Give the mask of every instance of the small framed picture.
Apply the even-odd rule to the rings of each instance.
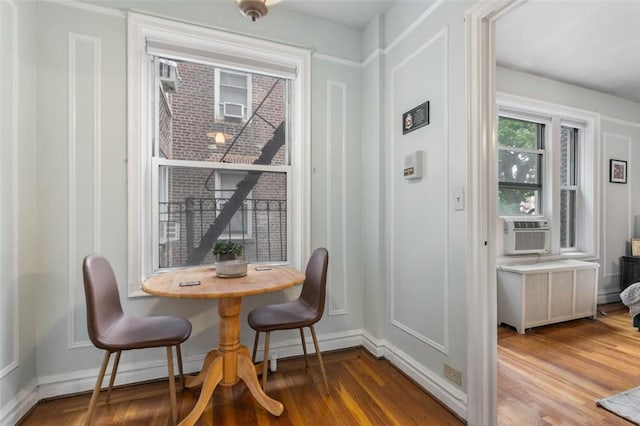
[[[631,239],[631,252],[632,256],[640,256],[640,239],[633,238],[635,239]]]
[[[610,159],[610,182],[614,183],[618,183],[627,184],[627,161],[612,159]]]

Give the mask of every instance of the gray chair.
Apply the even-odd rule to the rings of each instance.
[[[184,378],[180,345],[190,337],[192,327],[190,322],[184,318],[167,316],[141,317],[128,316],[123,311],[120,300],[116,278],[108,261],[101,255],[89,255],[83,259],[83,275],[86,301],[88,333],[92,342],[97,348],[105,350],[105,354],[92,396],[86,418],[86,425],[91,423],[106,370],[111,354],[116,354],[106,398],[109,401],[122,350],[128,350],[161,347],[166,347],[171,405],[171,409],[174,425],[177,421],[177,409],[172,346],[176,347],[181,384],[184,386]]]
[[[289,302],[259,307],[251,311],[248,316],[248,322],[251,328],[256,331],[253,350],[253,363],[255,361],[260,332],[265,332],[264,358],[262,376],[262,387],[265,388],[267,375],[269,354],[269,339],[271,331],[299,329],[302,342],[305,363],[308,367],[306,345],[303,328],[309,326],[324,381],[325,389],[328,396],[329,390],[326,375],[314,328],[314,324],[320,320],[323,314],[325,305],[326,284],[328,261],[328,251],[323,248],[318,248],[313,253],[308,262],[305,273],[306,277],[299,298]]]

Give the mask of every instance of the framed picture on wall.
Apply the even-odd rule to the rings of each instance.
[[[632,256],[640,256],[640,239],[634,239],[636,238],[632,239],[631,240],[631,252]]]
[[[627,184],[627,161],[612,159],[610,159],[610,182],[615,183],[620,183]]]

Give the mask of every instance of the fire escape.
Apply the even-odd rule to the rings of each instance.
[[[238,183],[236,189],[207,230],[201,238],[198,246],[193,248],[188,255],[185,265],[188,266],[201,264],[206,256],[210,253],[215,243],[229,225],[235,214],[241,209],[246,198],[258,182],[263,173],[262,171],[248,171],[244,178]],[[262,147],[260,156],[252,162],[256,165],[269,165],[285,142],[286,133],[284,121],[275,126],[258,113],[276,86],[283,81],[278,79],[270,89],[236,136],[219,161],[222,162],[238,140],[254,117],[258,116],[274,129],[273,137]],[[213,175],[212,171],[204,186],[211,191],[207,184]]]

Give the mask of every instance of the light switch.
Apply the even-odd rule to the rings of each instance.
[[[458,211],[462,211],[465,209],[464,202],[464,189],[462,188],[456,188],[454,192],[454,210]]]

